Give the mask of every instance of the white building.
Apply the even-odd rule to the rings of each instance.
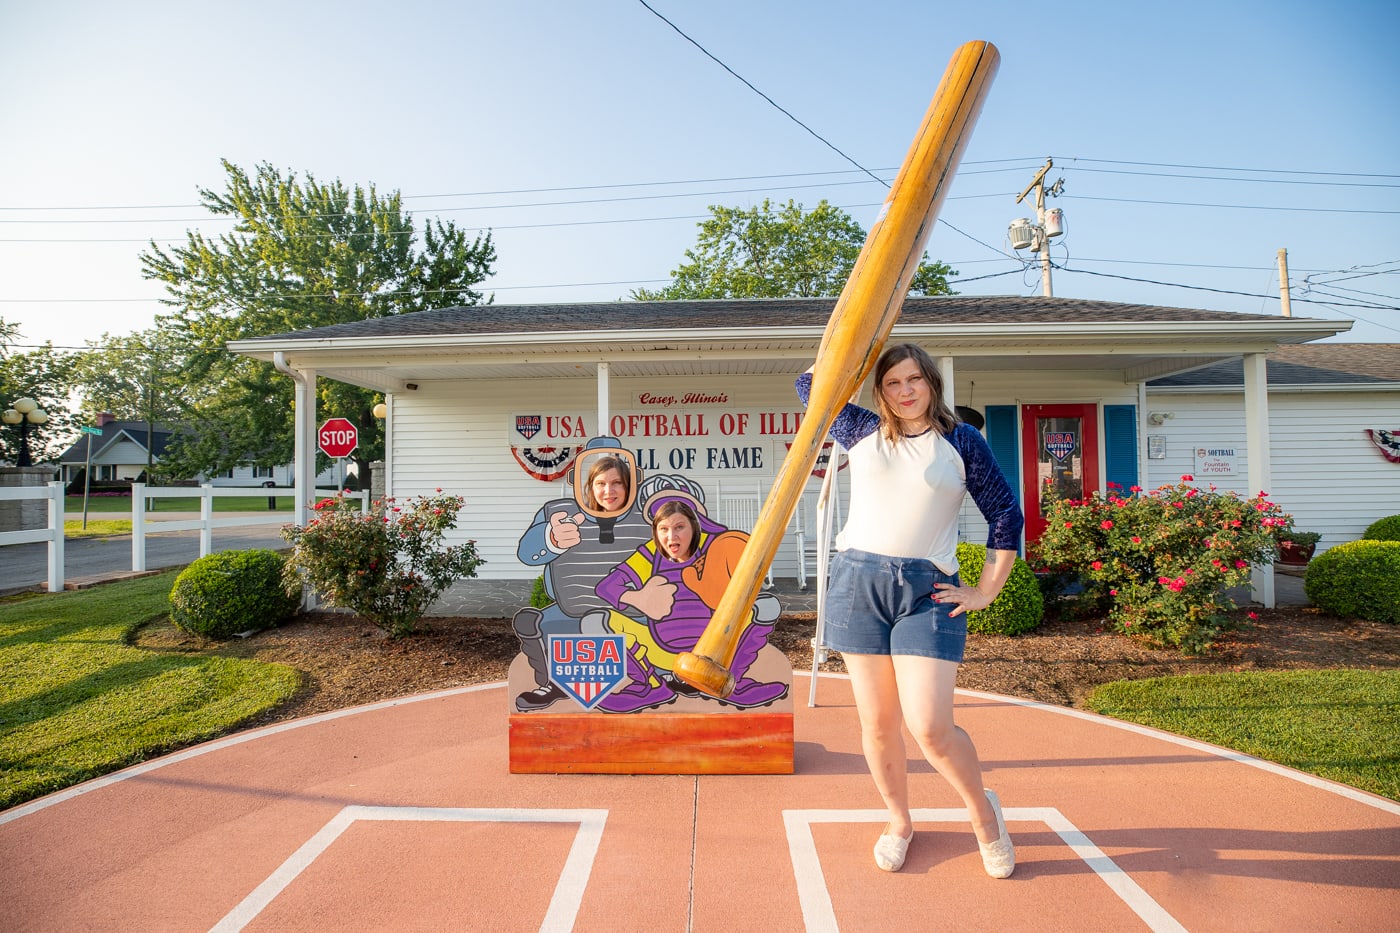
[[[646,471],[679,472],[705,486],[713,515],[768,489],[802,415],[792,381],[812,363],[836,299],[814,299],[460,307],[369,320],[235,342],[233,351],[281,363],[298,381],[298,463],[315,447],[314,383],[323,376],[382,391],[388,396],[387,493],[405,497],[441,489],[467,497],[457,535],[475,539],[488,562],[478,573],[484,578],[525,578],[535,575],[514,553],[525,523],[545,500],[560,495],[569,457],[590,437],[616,436]],[[1047,474],[1075,489],[1103,491],[1108,482],[1152,488],[1196,471],[1196,449],[1214,450],[1219,487],[1267,491],[1329,545],[1355,537],[1368,521],[1400,511],[1400,467],[1366,453],[1360,426],[1396,429],[1397,348],[1379,349],[1391,363],[1383,376],[1315,366],[1317,380],[1286,384],[1269,357],[1307,350],[1299,345],[1346,332],[1347,322],[1051,298],[952,296],[907,299],[889,341],[920,343],[938,359],[955,403],[983,415],[987,439],[1023,499],[1030,538],[1038,534],[1038,487]],[[801,576],[797,536],[789,533],[773,564],[777,577]],[[969,509],[963,534],[981,541],[981,520]],[[1206,381],[1220,367],[1237,372],[1232,385]],[[809,543],[812,517],[798,514]]]

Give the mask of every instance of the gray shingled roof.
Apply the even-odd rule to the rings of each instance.
[[[147,446],[147,424],[143,421],[111,421],[101,426],[103,434],[95,438],[92,444],[92,456],[97,457],[109,446],[119,442],[123,434],[129,436],[131,440],[144,450]],[[69,447],[59,458],[62,463],[82,463],[87,460],[87,436],[82,436]],[[164,455],[173,432],[163,426],[157,426],[153,432],[154,444],[153,455],[158,458]]]
[[[286,344],[289,340],[306,339],[465,335],[594,331],[691,329],[711,327],[825,327],[837,300],[833,298],[637,302],[621,301],[603,303],[463,306],[423,311],[248,339]],[[900,323],[947,324],[1007,323],[1012,324],[1135,323],[1277,321],[1276,315],[1261,315],[1062,298],[1003,296],[943,296],[906,299],[900,317]]]
[[[1282,346],[1266,358],[1268,384],[1272,386],[1347,385],[1400,384],[1400,344],[1344,343],[1313,343]],[[1150,387],[1237,387],[1243,385],[1243,366],[1241,360],[1231,360],[1189,372],[1150,381]]]

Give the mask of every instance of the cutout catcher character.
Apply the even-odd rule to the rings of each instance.
[[[692,649],[710,621],[749,537],[745,532],[732,531],[708,518],[702,500],[678,488],[661,489],[646,499],[643,510],[656,532],[596,585],[597,594],[613,608],[603,619],[607,629],[626,635],[628,685],[607,695],[597,708],[614,713],[638,712],[674,702],[678,695],[709,697],[675,677],[672,672],[679,654]],[[718,702],[743,709],[765,706],[787,695],[788,683],[757,681],[745,675],[767,643],[779,613],[779,603],[775,596],[763,595],[756,600],[749,620],[745,623],[731,667],[736,683],[732,694]]]
[[[574,497],[549,500],[537,513],[518,543],[517,556],[525,565],[542,568],[545,589],[554,602],[543,610],[532,607],[521,608],[512,618],[513,627],[538,686],[515,697],[515,708],[522,712],[545,709],[568,694],[550,679],[546,649],[549,635],[582,634],[581,620],[592,612],[613,609],[595,593],[596,582],[652,535],[649,523],[636,507],[638,487],[644,480],[633,455],[613,437],[591,438],[567,475]]]

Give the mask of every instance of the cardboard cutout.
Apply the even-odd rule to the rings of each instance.
[[[767,644],[781,608],[776,596],[760,594],[744,629],[733,669],[737,681],[734,693],[722,701],[699,692],[671,675],[677,655],[690,649],[707,625],[748,537],[744,531],[726,528],[708,518],[703,487],[678,473],[641,477],[634,458],[613,438],[594,438],[579,453],[569,474],[575,497],[550,500],[537,512],[520,540],[517,555],[528,566],[541,568],[546,593],[555,601],[545,608],[523,607],[512,619],[522,650],[511,670],[510,683],[516,713],[575,711],[630,713],[659,709],[713,711],[753,709],[790,701],[791,668],[783,654]],[[692,557],[677,563],[659,552],[652,539],[651,520],[658,508],[674,498],[686,501],[700,519],[700,541]],[[589,494],[588,479],[599,465],[607,465],[632,479],[622,506],[603,508]]]

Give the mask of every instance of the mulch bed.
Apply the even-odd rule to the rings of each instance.
[[[1257,620],[1246,618],[1209,653],[1196,657],[1148,646],[1134,639],[1104,631],[1099,619],[1053,620],[1020,637],[972,635],[959,678],[959,687],[1080,708],[1096,686],[1115,680],[1235,671],[1334,668],[1386,669],[1400,667],[1400,626],[1334,618],[1309,607],[1286,607],[1273,610],[1256,610]],[[302,616],[285,626],[219,645],[184,634],[164,620],[141,629],[135,640],[140,646],[193,653],[215,653],[289,664],[305,674],[305,683],[293,700],[250,724],[256,726],[432,690],[505,680],[519,646],[507,619],[425,618],[417,635],[393,640],[364,620],[349,614],[319,612]],[[787,654],[796,670],[811,670],[814,613],[798,613],[781,618],[770,641]],[[838,654],[824,663],[821,670],[844,671]]]

